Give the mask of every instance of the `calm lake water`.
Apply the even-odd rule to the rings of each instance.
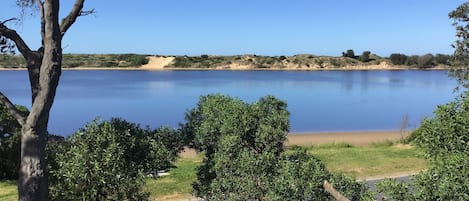
[[[287,101],[291,117],[291,132],[320,131],[393,130],[398,130],[404,117],[408,115],[410,128],[415,128],[423,117],[431,115],[436,106],[454,99],[457,95],[452,92],[457,83],[446,76],[446,71],[430,71],[405,70],[401,71],[264,71],[64,71],[50,118],[49,131],[54,134],[69,135],[99,115],[103,119],[114,117],[122,117],[130,121],[150,126],[154,128],[163,125],[177,127],[179,122],[183,122],[185,112],[196,104],[200,95],[219,93],[238,97],[249,102],[257,101],[260,97],[270,94]],[[26,71],[0,71],[0,90],[9,97],[14,103],[29,106],[31,101],[28,80]]]

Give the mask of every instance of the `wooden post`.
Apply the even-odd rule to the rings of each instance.
[[[340,193],[340,192],[333,188],[333,186],[326,180],[325,179],[323,186],[325,190],[329,193],[338,201],[351,201]]]

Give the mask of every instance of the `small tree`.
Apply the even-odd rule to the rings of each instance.
[[[465,2],[449,13],[449,18],[453,20],[453,25],[456,30],[456,40],[453,45],[452,45],[455,49],[452,62],[452,67],[450,70],[450,75],[456,78],[461,86],[465,87],[469,87],[469,2]]]
[[[390,59],[392,64],[395,65],[401,65],[405,64],[406,60],[407,60],[407,56],[404,54],[403,54],[394,53],[390,55]]]
[[[355,58],[355,55],[353,50],[352,49],[348,49],[346,52],[342,52],[343,57]]]
[[[367,62],[370,61],[370,56],[371,52],[369,51],[364,51],[360,57],[359,56],[359,60],[363,62]]]
[[[418,67],[421,68],[426,68],[431,67],[433,66],[434,56],[431,54],[424,54],[426,55],[419,56],[417,60]]]

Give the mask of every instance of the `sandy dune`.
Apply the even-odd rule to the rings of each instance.
[[[139,69],[146,70],[160,70],[164,69],[164,67],[171,63],[176,58],[172,57],[168,57],[154,56],[148,56],[149,61],[148,64],[142,65],[144,66],[139,67]]]

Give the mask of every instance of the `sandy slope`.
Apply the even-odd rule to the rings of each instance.
[[[152,56],[148,56],[149,61],[148,64],[142,65],[144,66],[139,67],[139,69],[146,70],[162,70],[166,66],[172,62],[173,62],[174,58],[175,57],[170,57]]]

